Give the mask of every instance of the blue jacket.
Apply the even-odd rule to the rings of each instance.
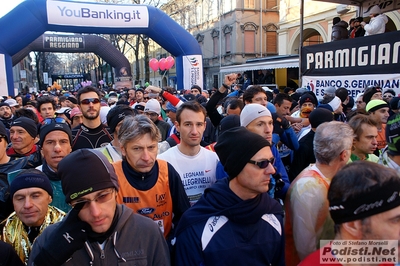
[[[204,194],[197,203],[184,213],[176,231],[176,242],[175,265],[180,266],[221,265],[285,265],[284,252],[283,215],[282,206],[275,200],[271,198],[265,193],[258,195],[255,199],[242,200],[229,189],[229,182],[226,178],[218,181],[213,186],[205,190]]]

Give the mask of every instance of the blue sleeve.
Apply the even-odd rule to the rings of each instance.
[[[239,97],[239,91],[237,90],[235,91],[234,91],[227,95],[227,97]]]
[[[197,235],[193,227],[192,226],[187,228],[183,231],[176,237],[175,248],[175,264],[172,265],[181,266],[185,266],[189,265],[194,266],[199,266],[204,265],[204,259],[203,257],[200,236]]]
[[[222,179],[226,177],[228,177],[228,175],[225,171],[223,166],[219,160],[216,168],[216,180],[218,180]]]
[[[280,135],[276,133],[273,133],[272,138],[272,143],[280,143],[278,142],[282,139],[280,139]]]
[[[274,165],[279,173],[281,174],[281,177],[285,184],[283,188],[275,193],[275,196],[284,200],[288,189],[290,185],[290,183],[287,172],[283,164],[278,151],[275,145],[274,144],[271,148],[272,153],[275,159]]]
[[[281,139],[282,143],[286,145],[289,149],[293,150],[297,150],[299,148],[299,144],[297,136],[292,127],[287,128],[289,129],[284,130],[282,134],[281,135]],[[278,142],[273,142],[276,143]]]

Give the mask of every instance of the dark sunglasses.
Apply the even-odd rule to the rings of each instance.
[[[151,98],[147,97],[142,98],[145,100],[149,100]]]
[[[67,123],[65,119],[61,117],[57,117],[55,118],[47,118],[43,120],[42,125],[47,125],[51,124],[56,123],[62,124]]]
[[[81,104],[83,104],[87,105],[91,103],[96,104],[100,103],[100,100],[97,98],[89,98],[81,100]]]
[[[258,162],[253,160],[249,160],[248,163],[256,165],[260,168],[263,169],[267,168],[269,165],[269,164],[273,165],[275,160],[274,156],[273,158],[269,159],[268,159],[261,161]]]

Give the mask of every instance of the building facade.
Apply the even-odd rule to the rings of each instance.
[[[270,58],[271,64],[265,64],[261,69],[265,75],[268,70],[273,72],[281,87],[289,86],[287,81],[292,80],[298,81],[298,69],[274,69],[274,56],[281,60],[281,56],[298,55],[300,42],[300,1],[294,0],[238,0],[234,1],[224,0],[203,1],[173,0],[161,6],[161,9],[194,36],[202,49],[204,74],[204,88],[209,89],[220,86],[223,80],[223,76],[227,72],[221,71],[224,67],[247,64],[247,60]],[[330,42],[334,17],[338,17],[347,22],[352,18],[360,16],[359,7],[354,6],[308,0],[304,0],[303,46]],[[167,73],[151,72],[150,83],[160,86],[174,85],[175,72],[173,67]],[[385,12],[389,19],[386,27],[386,31],[397,31],[400,27],[400,15],[399,10]],[[150,45],[150,58],[154,57],[158,59],[171,55],[154,42]],[[141,73],[144,73],[144,61],[141,65]],[[253,69],[251,78],[255,78]],[[142,85],[146,81],[142,80]]]

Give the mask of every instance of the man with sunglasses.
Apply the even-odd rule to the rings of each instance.
[[[73,207],[64,220],[46,229],[36,241],[31,254],[28,265],[49,266],[62,265],[170,265],[168,247],[158,226],[150,220],[132,212],[132,210],[123,205],[116,204],[116,195],[119,189],[118,179],[113,168],[104,155],[99,151],[88,149],[81,149],[71,153],[61,161],[58,167],[58,172],[62,181],[62,186],[67,202]],[[90,174],[81,170],[90,167]]]
[[[323,123],[317,127],[314,137],[314,153],[316,160],[316,164],[311,164],[299,174],[291,184],[286,196],[285,205],[285,212],[286,216],[285,227],[285,231],[286,247],[285,245],[286,266],[296,265],[307,256],[319,248],[319,240],[324,239],[333,239],[334,235],[334,230],[333,222],[329,215],[329,204],[327,198],[327,194],[330,183],[333,177],[349,160],[351,153],[354,132],[349,125],[338,121]]]
[[[80,89],[77,94],[78,104],[83,116],[83,123],[78,127],[73,129],[72,132],[73,139],[72,146],[73,151],[83,148],[97,148],[105,146],[114,139],[106,126],[102,124],[100,116],[100,110],[101,106],[100,101],[100,92],[95,88],[91,86],[87,86]]]
[[[246,127],[250,131],[259,135],[266,139],[268,142],[272,143],[273,129],[273,119],[270,111],[264,106],[258,103],[247,103],[243,109],[240,115],[240,122],[241,126]],[[283,182],[281,187],[274,187],[276,186],[274,178],[271,183],[271,190],[267,193],[269,193],[271,197],[278,198],[282,200],[284,199],[290,184],[289,180],[288,175],[282,161],[277,148],[276,145],[272,145],[271,150],[275,159],[273,166],[276,168],[276,172],[281,175]],[[251,88],[247,89],[251,91]]]
[[[36,168],[44,173],[49,179],[54,193],[52,205],[66,212],[67,212],[71,209],[69,205],[65,203],[65,196],[63,193],[61,186],[61,180],[57,173],[58,165],[60,161],[72,151],[71,145],[72,139],[71,130],[67,122],[60,117],[53,119],[45,119],[39,131],[41,151],[43,158],[43,164]]]
[[[183,214],[175,234],[176,256],[175,265],[285,265],[284,255],[283,216],[282,206],[266,193],[269,189],[270,177],[275,171],[272,165],[274,159],[269,141],[257,134],[253,133],[242,127],[237,127],[226,131],[221,135],[215,147],[216,152],[220,159],[228,176],[208,188],[198,202]]]

